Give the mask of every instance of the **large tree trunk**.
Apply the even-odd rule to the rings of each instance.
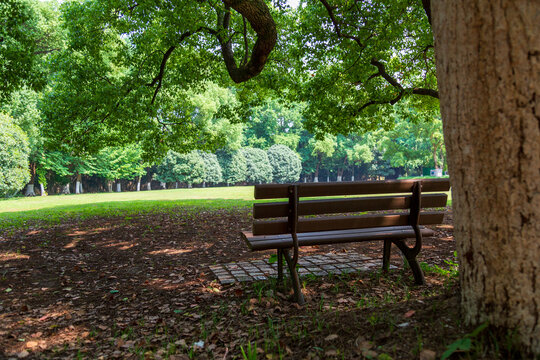
[[[508,329],[518,329],[519,339],[526,350],[540,354],[540,83],[540,9],[538,1],[516,0],[503,0],[495,2],[488,0],[432,0],[432,16],[441,104],[449,171],[451,176],[456,241],[458,248],[462,289],[462,304],[467,323],[478,324],[488,320],[493,325]]]

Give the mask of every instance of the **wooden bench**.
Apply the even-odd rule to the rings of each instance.
[[[445,211],[421,211],[426,208],[438,208],[445,207],[447,203],[447,192],[450,188],[449,179],[426,179],[422,180],[404,180],[330,183],[286,184],[255,185],[255,199],[274,199],[289,198],[284,202],[255,203],[253,210],[253,223],[252,232],[242,232],[242,236],[251,251],[277,249],[278,261],[278,281],[283,281],[283,256],[289,268],[296,301],[300,304],[304,303],[296,266],[299,255],[299,247],[317,245],[379,240],[384,241],[383,252],[383,270],[388,271],[392,242],[401,250],[413,273],[416,284],[425,284],[423,273],[416,259],[422,245],[422,236],[432,236],[435,232],[422,226],[442,223]],[[305,197],[335,197],[315,200],[299,200]],[[415,246],[409,247],[405,241],[410,238],[416,239]],[[384,210],[405,210],[409,211],[404,212],[380,213]],[[346,197],[352,195],[378,195],[380,196]],[[293,252],[292,258],[290,254],[291,248]]]

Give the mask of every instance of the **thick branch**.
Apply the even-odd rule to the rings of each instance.
[[[245,17],[257,35],[257,39],[252,51],[251,57],[247,63],[238,67],[234,58],[231,40],[226,38],[229,28],[230,12],[228,11],[224,14],[218,15],[218,27],[225,31],[216,33],[221,46],[222,54],[227,69],[232,80],[238,83],[244,82],[259,74],[263,69],[268,59],[268,57],[275,45],[277,40],[277,33],[276,26],[269,9],[264,0],[222,0],[226,7],[233,9]]]
[[[387,73],[383,64],[375,59],[371,59],[371,64],[376,67],[377,67],[378,71],[378,73],[371,76],[370,79],[377,76],[377,75],[382,77],[389,83],[393,86],[402,91],[403,91],[403,87],[398,83],[396,79],[393,78]]]
[[[357,114],[366,108],[372,105],[388,104],[393,105],[399,101],[408,93],[417,95],[421,95],[430,96],[438,99],[439,97],[438,91],[430,89],[424,88],[418,88],[406,89],[394,78],[388,74],[385,68],[384,64],[375,59],[371,59],[371,64],[377,68],[378,72],[372,75],[368,79],[368,81],[374,78],[379,76],[383,78],[391,85],[398,90],[398,94],[395,98],[384,100],[372,100],[364,104],[360,107],[356,113]]]
[[[152,97],[151,104],[154,104],[156,98],[158,93],[161,88],[166,67],[168,61],[170,57],[178,45],[172,45],[164,54],[160,65],[160,69],[157,75],[153,79],[150,83],[146,84],[147,86],[152,87],[157,84],[157,86]],[[182,34],[179,39],[179,44],[183,41],[188,37],[194,34],[203,30],[203,28],[200,28],[193,32],[188,31]]]
[[[415,88],[413,89],[412,90],[412,94],[419,95],[431,96],[431,97],[439,99],[439,95],[438,91],[430,89],[422,88]]]

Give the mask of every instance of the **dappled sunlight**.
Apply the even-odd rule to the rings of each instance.
[[[9,252],[3,252],[5,253],[0,253],[0,262],[10,261],[15,260],[26,260],[30,258],[30,256],[25,254]]]
[[[128,250],[133,248],[134,247],[139,245],[138,243],[134,243],[129,241],[117,241],[111,240],[101,244],[104,248],[115,248],[119,250]]]
[[[425,289],[412,287],[408,272],[397,271],[392,281],[378,278],[378,270],[365,275],[351,274],[348,279],[335,276],[305,278],[304,293],[309,305],[301,309],[289,300],[292,289],[274,286],[275,280],[253,283],[247,282],[221,285],[208,266],[251,259],[268,259],[275,251],[251,253],[239,237],[239,230],[250,226],[246,210],[192,210],[180,212],[169,212],[109,218],[105,221],[94,219],[62,224],[31,235],[27,229],[10,233],[0,245],[0,260],[14,260],[9,263],[0,263],[0,273],[6,267],[4,290],[10,287],[10,293],[0,290],[0,356],[16,357],[25,350],[30,358],[57,358],[80,353],[89,358],[111,358],[116,353],[120,359],[132,355],[157,354],[167,346],[161,343],[170,341],[178,353],[183,354],[196,342],[204,341],[206,350],[225,355],[226,349],[248,342],[254,328],[267,331],[269,318],[285,334],[295,330],[282,328],[285,318],[300,322],[309,331],[317,331],[302,315],[313,314],[333,327],[350,318],[366,323],[375,307],[391,299],[400,314],[406,312],[408,293],[422,294]],[[304,247],[301,255],[354,252],[378,256],[383,251],[380,242]],[[437,254],[432,261],[444,261],[438,245],[453,246],[451,242],[426,239],[424,251]],[[393,245],[392,263],[400,262],[401,256]],[[432,288],[445,279],[433,280],[427,275],[428,287]],[[237,348],[227,356],[238,356]],[[198,350],[193,357],[198,358],[202,350]],[[159,355],[166,359],[166,352]],[[395,282],[398,276],[404,280]]]
[[[149,255],[176,255],[188,253],[192,252],[192,250],[182,249],[162,249],[160,250],[156,250],[148,252]]]
[[[24,354],[24,350],[30,354],[34,353],[38,354],[43,351],[63,346],[72,347],[76,347],[77,344],[88,339],[90,335],[89,330],[83,326],[72,325],[62,328],[58,328],[52,333],[48,335],[45,335],[40,331],[29,335],[29,339],[20,339],[19,344],[9,346],[3,350],[9,355],[23,357],[18,354]]]
[[[74,239],[69,243],[64,246],[64,249],[68,249],[75,248],[77,245],[82,239],[81,238],[78,238]]]

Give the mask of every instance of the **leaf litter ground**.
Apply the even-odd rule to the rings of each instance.
[[[385,276],[378,272],[304,278],[304,292],[308,304],[301,308],[289,301],[290,291],[270,281],[221,286],[208,269],[208,265],[243,260],[269,258],[272,252],[249,253],[238,232],[250,228],[250,211],[245,209],[208,210],[193,208],[178,208],[174,210],[119,217],[98,217],[84,220],[68,219],[57,225],[28,224],[25,229],[9,229],[0,234],[0,358],[112,358],[229,359],[240,358],[279,359],[369,358],[388,359],[430,359],[440,355],[447,346],[468,330],[460,322],[457,286],[452,264],[455,247],[450,209],[443,224],[434,228],[437,236],[426,240],[419,260],[425,263],[427,286],[414,287],[410,271],[402,270],[401,257],[394,247],[392,262],[400,268]],[[303,254],[353,251],[373,257],[381,257],[382,242],[304,248]]]

